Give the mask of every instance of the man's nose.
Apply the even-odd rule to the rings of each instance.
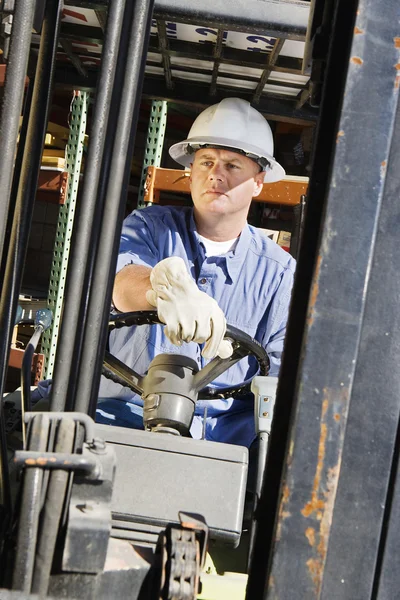
[[[212,180],[217,180],[222,181],[224,176],[223,174],[223,170],[221,166],[215,163],[209,173],[209,179]]]

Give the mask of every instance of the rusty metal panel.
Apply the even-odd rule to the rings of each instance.
[[[400,278],[398,269],[400,250],[397,224],[400,218],[399,195],[400,143],[400,106],[398,103],[396,120],[376,234],[359,347],[342,456],[342,463],[326,563],[323,597],[329,597],[328,590],[335,590],[334,600],[348,599],[361,600],[371,597],[386,600],[397,597],[400,586],[400,574],[397,564],[399,553],[399,496],[396,470],[399,457],[398,429],[400,410],[398,392],[400,388],[400,346],[398,334],[400,327],[398,300],[400,296]],[[375,591],[379,587],[379,594],[375,597]]]
[[[337,1],[335,16],[335,35],[332,41],[309,191],[306,228],[299,262],[273,425],[256,541],[256,558],[251,568],[247,599],[286,599],[299,598],[364,600],[371,597],[379,548],[379,535],[383,515],[379,493],[368,500],[380,522],[375,525],[375,543],[371,534],[363,537],[351,521],[350,513],[360,526],[374,528],[368,521],[371,512],[356,513],[363,504],[362,491],[351,479],[357,477],[353,467],[347,464],[352,449],[365,476],[372,459],[365,444],[355,444],[351,437],[360,427],[352,416],[365,410],[371,419],[375,419],[378,403],[382,408],[378,423],[392,413],[391,396],[379,397],[379,391],[371,381],[385,359],[384,344],[372,364],[363,353],[375,339],[379,317],[378,306],[367,303],[385,293],[370,273],[375,260],[377,232],[384,214],[385,186],[398,98],[399,36],[400,7],[396,1],[385,2],[383,19],[381,4],[370,0],[347,2]],[[390,460],[385,469],[379,459],[373,469],[380,477],[367,493],[382,484],[384,491],[390,472]],[[380,431],[379,439],[388,435],[387,445],[393,445],[397,423],[396,414],[390,429]],[[355,581],[353,572],[346,584],[353,560],[361,570]],[[389,303],[393,310],[399,295],[391,288]],[[385,454],[389,446],[384,444],[375,450]],[[382,369],[388,381],[396,382],[387,370]],[[339,562],[347,576],[338,576]],[[373,545],[368,553],[364,540]],[[352,426],[347,425],[350,408]]]

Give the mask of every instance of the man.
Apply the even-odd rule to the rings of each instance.
[[[284,169],[273,159],[273,140],[271,130],[265,118],[247,102],[236,98],[227,98],[203,111],[194,122],[187,139],[171,147],[170,154],[178,163],[191,169],[190,185],[194,208],[152,206],[140,211],[134,211],[124,222],[113,295],[114,306],[121,312],[156,308],[165,328],[159,325],[124,328],[110,333],[110,351],[138,373],[145,373],[152,358],[162,352],[182,353],[196,360],[200,368],[215,355],[229,356],[232,348],[224,338],[226,322],[244,331],[257,340],[267,349],[271,363],[270,375],[278,375],[281,358],[295,265],[293,258],[261,232],[247,224],[247,215],[252,199],[261,192],[264,181],[276,181],[284,177]],[[206,439],[250,446],[255,438],[252,398],[244,399],[222,399],[198,402],[191,430],[192,437],[201,438],[205,408],[207,413],[204,429]],[[125,426],[142,427],[142,401],[131,391],[103,378],[96,421]],[[243,359],[220,376],[213,384],[216,388],[240,384],[252,378],[257,371],[257,363],[253,357]]]

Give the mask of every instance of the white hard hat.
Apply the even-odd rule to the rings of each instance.
[[[196,119],[191,128],[187,139],[170,147],[169,154],[174,160],[187,168],[193,161],[193,153],[202,147],[221,147],[244,154],[258,163],[266,172],[263,182],[273,182],[281,180],[285,174],[285,169],[273,158],[274,144],[271,128],[265,118],[245,100],[237,98],[225,98],[220,102],[205,109]]]

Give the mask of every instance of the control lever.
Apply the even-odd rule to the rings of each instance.
[[[25,412],[29,412],[32,410],[31,401],[31,372],[33,356],[42,334],[45,331],[49,328],[52,322],[52,312],[48,309],[40,309],[36,311],[34,323],[34,332],[25,349],[22,363],[21,376],[21,390],[22,400],[21,404],[22,416],[22,432],[24,449],[26,442],[25,417]]]

